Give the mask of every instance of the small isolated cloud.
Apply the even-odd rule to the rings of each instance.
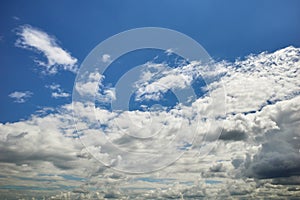
[[[53,92],[52,95],[53,98],[65,98],[70,96],[70,94],[65,92],[59,92],[61,93],[57,92]]]
[[[46,62],[39,60],[35,60],[39,65],[45,68],[45,73],[51,74],[55,74],[60,69],[76,73],[77,69],[77,59],[73,57],[65,50],[58,45],[55,38],[40,30],[27,25],[22,27],[18,33],[19,37],[16,42],[16,46],[26,49],[33,50],[37,51],[45,56],[48,62]]]
[[[108,54],[103,54],[102,57],[102,62],[106,63],[111,62],[111,56]]]
[[[167,49],[165,52],[168,56],[172,55],[174,52],[174,50],[172,49]]]
[[[23,103],[27,101],[33,94],[32,92],[28,91],[21,92],[17,91],[14,92],[10,94],[9,95],[10,98],[14,99],[14,102],[19,103]]]
[[[52,90],[51,96],[54,98],[58,99],[59,98],[65,98],[70,96],[70,94],[64,91],[59,84],[53,84],[51,85],[46,85],[46,88],[50,88],[48,89]]]
[[[20,19],[19,17],[15,16],[12,17],[12,18],[17,21],[21,20]]]

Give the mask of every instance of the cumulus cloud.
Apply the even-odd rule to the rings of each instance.
[[[47,60],[47,62],[42,61],[38,59],[35,60],[39,66],[44,67],[44,72],[51,74],[56,74],[59,70],[63,70],[70,71],[76,73],[77,69],[77,59],[71,56],[70,53],[65,50],[58,45],[56,38],[39,29],[27,25],[20,27],[18,34],[19,38],[16,42],[16,46],[19,47],[35,51],[44,55]]]
[[[289,101],[283,101],[276,104],[267,107],[262,111],[264,115],[269,115],[269,117],[275,121],[279,128],[268,131],[265,135],[261,150],[255,155],[249,166],[247,166],[247,171],[248,175],[260,178],[272,178],[283,177],[300,176],[300,132],[299,134],[300,126],[300,119],[299,115],[300,111],[300,105],[298,102],[300,101],[300,97],[296,97]]]
[[[7,185],[26,188],[27,187],[51,190],[63,187],[75,188],[80,186],[86,178],[88,178],[89,174],[100,170],[99,162],[92,160],[90,154],[88,154],[75,133],[75,129],[72,124],[73,119],[71,110],[71,106],[65,106],[54,113],[43,115],[34,115],[28,120],[11,123],[0,124],[0,164],[1,168],[0,173],[2,177],[10,176],[11,178],[0,179],[0,185]]]
[[[141,82],[137,82],[141,87],[140,96],[153,95],[158,92],[164,92],[164,88],[154,87],[156,83],[164,83],[164,77],[172,77],[166,87],[171,88],[184,88],[189,86],[198,73],[210,80],[205,87],[211,94],[201,96],[189,105],[179,105],[169,110],[160,110],[149,113],[145,111],[131,111],[117,112],[95,107],[87,102],[74,102],[73,107],[77,132],[73,126],[72,105],[65,105],[58,109],[56,113],[47,114],[42,116],[34,115],[29,119],[19,122],[0,124],[0,152],[6,152],[0,155],[1,166],[0,175],[15,175],[22,172],[26,178],[49,171],[53,174],[75,174],[86,179],[86,183],[67,180],[61,176],[55,176],[49,184],[53,186],[64,185],[63,181],[77,188],[52,197],[69,199],[84,198],[102,199],[106,198],[155,199],[178,198],[176,199],[220,198],[224,199],[233,198],[249,199],[272,198],[290,198],[299,196],[299,148],[300,111],[299,86],[300,50],[292,46],[272,53],[264,53],[254,56],[250,56],[243,61],[214,63],[215,71],[207,70],[198,63],[189,64],[178,69],[169,69],[164,64],[153,66],[156,70],[145,71]],[[103,78],[98,72],[84,75],[75,88],[78,95],[95,95]],[[144,174],[128,174],[110,168],[147,170],[158,166],[178,153],[188,150],[172,165],[158,171]],[[217,112],[217,120],[213,122],[216,113],[206,114],[212,110],[219,110],[220,98],[211,98],[220,96],[223,85],[226,89],[227,113],[221,114]],[[107,88],[101,93],[111,99],[117,98],[113,89]],[[4,179],[15,186],[19,181],[11,177]],[[220,128],[224,130],[217,141]],[[29,180],[32,185],[37,183],[33,180]],[[58,88],[52,84],[53,89]],[[192,137],[195,132],[197,137]],[[153,133],[157,133],[150,139]],[[180,78],[182,74],[185,78]]]
[[[171,89],[173,90],[178,89],[183,89],[191,86],[192,81],[200,75],[201,68],[199,62],[192,62],[192,63],[183,67],[175,68],[170,67],[165,64],[161,64],[147,63],[145,65],[146,69],[143,73],[140,80],[135,83],[135,87],[137,88],[136,97],[137,100],[141,100],[145,99],[148,100],[160,100],[163,95],[161,95]],[[195,70],[198,65],[199,69]]]
[[[16,91],[9,94],[9,96],[10,98],[14,99],[14,102],[19,103],[23,103],[27,101],[33,94],[32,92],[28,91]]]
[[[246,61],[237,61],[233,67],[228,71],[228,75],[222,80],[225,81],[228,98],[228,112],[246,112],[255,111],[261,109],[264,105],[289,98],[299,94],[299,87],[300,83],[299,78],[299,62],[300,50],[292,47],[287,47],[287,48],[276,52],[272,54],[263,53],[255,57],[251,56]]]
[[[76,91],[82,96],[88,95],[86,96],[92,96],[96,94],[98,90],[102,80],[105,77],[98,72],[92,72],[94,73],[86,74],[85,77],[81,77],[82,81],[78,81],[75,86]]]
[[[94,72],[84,74],[76,83],[75,86],[76,91],[81,98],[85,98],[89,99],[91,97],[95,97],[95,100],[102,103],[107,103],[116,100],[116,93],[115,88],[108,88],[103,86],[102,82],[105,76],[96,71]]]

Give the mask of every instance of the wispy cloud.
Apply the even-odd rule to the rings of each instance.
[[[16,91],[14,92],[13,92],[10,94],[9,95],[10,98],[14,99],[14,102],[19,103],[23,103],[27,101],[33,94],[33,93],[29,91],[19,92],[21,91]]]
[[[77,59],[71,56],[70,53],[65,50],[57,44],[56,38],[39,29],[27,25],[20,27],[19,33],[17,33],[19,37],[16,42],[16,46],[27,49],[36,51],[43,54],[47,58],[47,62],[39,60],[35,60],[39,65],[45,68],[44,72],[50,74],[54,74],[58,72],[58,70],[63,70],[70,71],[76,73],[77,69]]]
[[[70,94],[64,91],[59,84],[53,84],[49,85],[46,85],[46,88],[48,88],[52,91],[51,95],[52,97],[57,99],[58,98],[65,98],[70,96]]]
[[[17,21],[21,20],[20,19],[19,17],[15,16],[12,17],[12,18]]]

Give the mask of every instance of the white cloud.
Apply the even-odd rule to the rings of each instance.
[[[70,94],[65,92],[53,92],[51,95],[52,97],[57,98],[65,98],[70,96]]]
[[[264,178],[291,177],[289,176],[300,176],[300,145],[300,132],[299,134],[300,126],[300,115],[299,117],[300,109],[300,96],[299,96],[289,100],[279,102],[274,105],[266,106],[262,111],[260,115],[267,116],[275,122],[278,128],[274,129],[269,129],[261,140],[263,144],[261,149],[255,156],[249,166],[246,166],[246,174],[253,177]]]
[[[73,57],[65,50],[58,45],[56,39],[45,32],[36,28],[27,25],[22,27],[18,33],[19,38],[16,42],[16,46],[27,49],[34,50],[38,52],[43,54],[46,58],[48,62],[44,62],[40,60],[35,60],[40,66],[45,67],[45,72],[47,73],[54,74],[58,72],[58,70],[63,70],[70,71],[76,73],[77,69],[77,59]]]
[[[267,104],[282,100],[288,99],[300,93],[299,89],[300,85],[300,76],[299,72],[300,68],[300,63],[299,59],[300,53],[299,49],[292,47],[287,47],[271,54],[263,53],[257,56],[251,56],[243,61],[238,61],[229,66],[225,76],[222,80],[227,92],[227,108],[228,112],[246,112],[255,111],[260,109]],[[220,87],[220,82],[213,86]]]
[[[96,98],[99,101],[103,103],[108,102],[110,102],[116,100],[116,93],[114,88],[106,88],[108,89],[104,89],[101,93],[97,93]]]
[[[47,186],[56,187],[68,185],[82,186],[72,192],[54,195],[59,199],[68,199],[85,198],[102,199],[111,197],[137,199],[164,199],[168,198],[197,199],[205,198],[210,199],[220,198],[224,199],[237,198],[245,199],[276,198],[290,198],[299,196],[300,192],[297,188],[299,183],[299,130],[300,126],[299,67],[300,50],[292,47],[269,54],[265,53],[232,63],[216,63],[218,71],[207,74],[212,80],[208,85],[212,95],[219,95],[222,83],[227,89],[227,106],[229,112],[214,123],[208,120],[202,120],[201,115],[218,108],[218,97],[212,103],[210,96],[202,96],[189,106],[179,106],[168,112],[162,111],[149,113],[140,111],[113,112],[78,102],[73,104],[77,129],[85,146],[80,145],[78,138],[71,139],[74,134],[72,108],[69,104],[57,109],[56,113],[47,114],[42,116],[34,115],[29,119],[19,122],[0,124],[0,151],[6,153],[0,154],[0,175],[10,176],[1,181],[13,185],[29,183],[33,186],[37,181],[21,181],[14,179],[15,175],[26,177],[36,177],[38,173],[73,174],[87,179],[87,183],[64,180],[56,176],[52,178],[58,182],[47,182]],[[152,155],[174,156],[181,142],[189,139],[196,131],[199,137],[186,153],[172,165],[153,173],[133,175],[115,171],[105,167],[91,156],[89,152],[111,167],[145,169],[150,168],[148,160],[149,156],[131,155],[131,152],[137,152],[142,155],[146,152]],[[103,77],[98,73],[86,74],[86,81],[76,88],[78,92],[84,95],[94,93]],[[153,77],[150,73],[144,75],[144,88],[156,81],[161,81],[163,77]],[[196,64],[193,69],[178,69],[178,71],[168,71],[173,76],[180,71],[185,75],[197,68]],[[224,129],[218,142],[213,136],[224,123]],[[159,131],[152,139],[133,139],[130,135],[145,137]],[[174,82],[188,86],[189,82],[176,78]],[[110,142],[126,151],[120,152],[109,145]],[[201,156],[200,152],[215,147],[205,156]],[[155,163],[165,162],[164,158],[154,159]],[[210,125],[216,128],[205,136]],[[105,94],[114,98],[115,94],[110,90]],[[167,87],[178,87],[169,82]],[[58,85],[53,85],[49,88],[58,89]],[[99,129],[99,121],[103,127]],[[204,136],[209,138],[203,140]]]
[[[172,55],[174,52],[174,50],[172,49],[167,49],[165,52],[168,56]]]
[[[54,98],[66,98],[70,96],[71,95],[60,88],[62,87],[58,84],[54,84],[54,83],[50,85],[46,85],[46,88],[48,88],[52,90],[51,96]]]
[[[87,96],[91,96],[95,95],[98,90],[102,80],[103,80],[104,76],[102,75],[98,72],[93,72],[88,74],[87,75],[86,73],[84,77],[81,77],[82,81],[78,81],[75,86],[76,91],[82,96],[89,95]]]
[[[95,96],[95,99],[103,103],[110,102],[116,100],[116,97],[115,88],[104,88],[102,84],[103,79],[105,78],[103,75],[96,71],[96,72],[87,73],[80,77],[80,81],[77,81],[75,87],[76,90],[81,97],[90,97]]]
[[[171,89],[173,90],[178,89],[184,89],[191,86],[192,81],[197,77],[195,76],[200,76],[201,69],[198,62],[192,62],[191,64],[176,68],[171,68],[165,64],[161,64],[147,63],[144,65],[146,69],[142,75],[140,80],[135,83],[135,88],[137,88],[136,96],[136,100],[160,100],[165,92]],[[200,69],[196,70],[194,69],[198,66]]]
[[[17,21],[21,20],[20,19],[19,17],[15,16],[12,17],[12,18]]]
[[[10,94],[9,95],[10,98],[14,99],[14,102],[19,103],[23,103],[27,101],[33,94],[32,92],[28,91],[16,91]]]
[[[102,57],[102,62],[106,63],[111,62],[111,56],[108,54],[103,54]]]

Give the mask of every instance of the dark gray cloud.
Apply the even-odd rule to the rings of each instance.
[[[236,141],[243,140],[247,139],[247,134],[245,132],[237,130],[230,130],[232,131],[223,130],[219,138],[221,140],[232,140]]]
[[[278,125],[279,129],[270,131],[265,135],[265,141],[263,142],[261,150],[255,155],[252,161],[247,170],[247,174],[254,177],[259,178],[276,178],[283,177],[300,176],[300,114],[300,106],[295,102],[299,100],[299,98],[286,104],[280,103],[273,108],[272,111],[271,116]]]

